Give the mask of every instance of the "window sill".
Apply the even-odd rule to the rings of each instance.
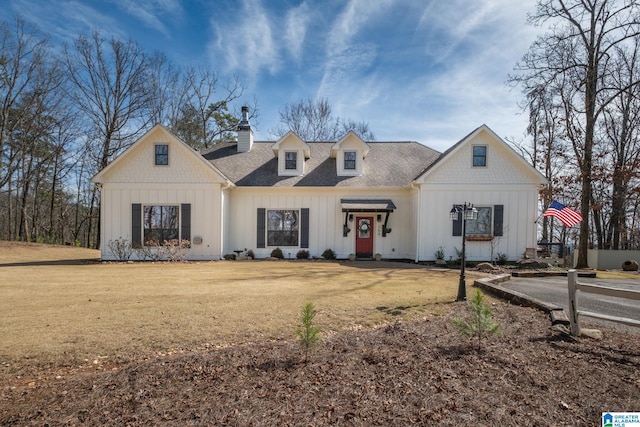
[[[493,236],[467,236],[466,239],[468,241],[491,241],[493,240]]]

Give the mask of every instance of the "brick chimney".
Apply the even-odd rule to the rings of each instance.
[[[249,122],[249,109],[247,106],[243,106],[241,110],[242,110],[242,116],[241,120],[238,125],[237,148],[237,152],[247,152],[251,150],[253,143],[253,132],[251,126]]]

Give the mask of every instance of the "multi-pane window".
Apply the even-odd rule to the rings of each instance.
[[[267,246],[298,246],[299,232],[299,210],[268,210],[267,215]]]
[[[473,166],[476,167],[482,167],[487,165],[487,147],[485,146],[473,146]]]
[[[168,144],[156,144],[155,147],[155,165],[168,165]]]
[[[344,169],[347,170],[355,170],[356,168],[356,152],[354,151],[345,151],[344,154]]]
[[[143,241],[145,245],[149,242],[157,242],[161,244],[166,240],[179,239],[179,206],[165,205],[158,205],[154,206],[144,206],[143,217]]]
[[[492,232],[491,228],[492,224],[492,207],[476,207],[478,214],[477,219],[473,220],[466,220],[466,235],[474,235],[489,236]]]
[[[285,152],[285,169],[288,170],[296,170],[297,168],[297,152]]]

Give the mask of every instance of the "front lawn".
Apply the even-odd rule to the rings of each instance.
[[[68,247],[4,243],[0,244],[0,271],[3,278],[0,282],[0,334],[2,358],[12,363],[35,365],[66,364],[108,360],[120,355],[176,352],[190,349],[274,339],[293,339],[299,312],[304,302],[312,301],[318,311],[317,322],[325,333],[386,324],[446,312],[445,303],[455,300],[458,271],[432,270],[411,263],[292,261],[233,261],[174,263],[99,263],[97,251]]]

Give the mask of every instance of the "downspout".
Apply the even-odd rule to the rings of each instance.
[[[220,204],[220,219],[221,217],[220,226],[220,250],[219,259],[222,260],[224,256],[224,249],[225,229],[227,228],[226,223],[227,219],[224,214],[224,211],[228,202],[226,198],[224,193],[235,185],[231,181],[227,180],[226,182],[222,184],[220,191],[221,191],[221,199],[225,202]]]
[[[420,213],[422,205],[421,204],[421,195],[420,186],[414,181],[409,184],[411,188],[417,191],[418,195],[418,205],[416,219],[417,224],[416,243],[416,248],[415,263],[419,263],[420,255],[419,253],[420,249],[421,227]]]
[[[102,221],[103,203],[103,195],[102,186],[103,186],[101,182],[96,182],[95,185],[98,190],[99,190],[100,194],[100,199],[99,210],[98,214],[100,219],[99,223],[100,227],[99,233],[101,238],[99,243],[100,255],[101,261],[103,258],[103,253],[106,251],[103,251],[104,246],[103,244],[105,239],[104,238],[105,234],[104,230],[105,226],[105,221]]]

